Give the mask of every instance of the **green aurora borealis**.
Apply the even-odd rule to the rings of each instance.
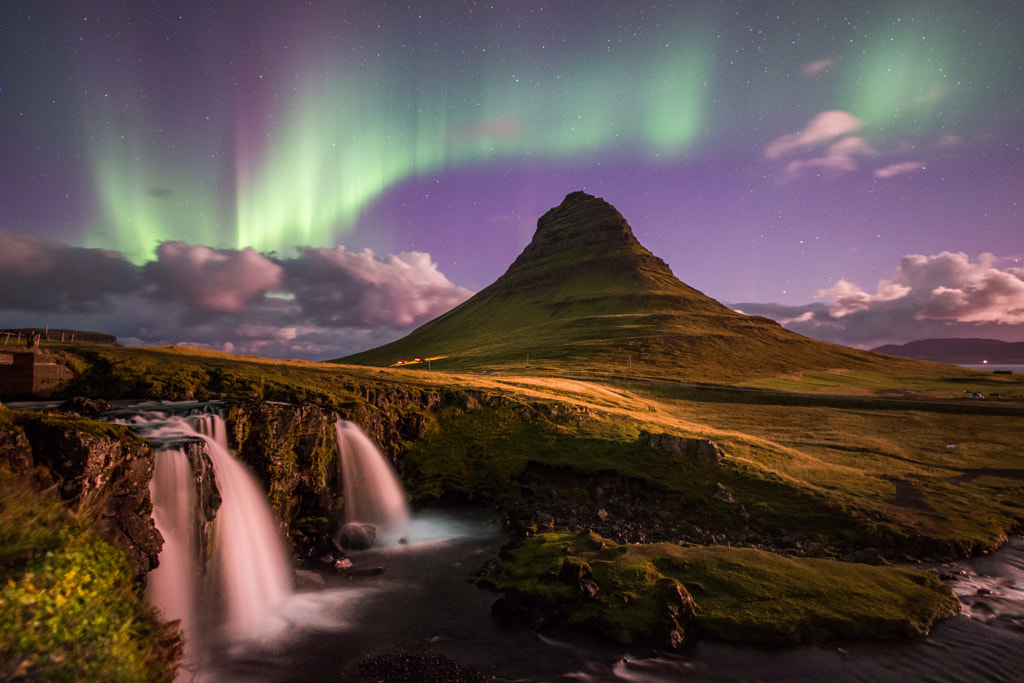
[[[625,158],[636,164],[692,159],[751,141],[758,130],[784,132],[802,126],[818,108],[841,108],[864,121],[864,136],[880,138],[906,133],[916,139],[941,129],[1009,75],[990,59],[981,66],[965,58],[966,46],[986,28],[984,20],[942,10],[919,19],[904,6],[864,13],[860,20],[825,20],[791,7],[738,21],[730,3],[713,8],[682,3],[672,8],[618,10],[613,16],[534,5],[503,12],[454,4],[446,16],[399,10],[392,16],[359,3],[344,3],[335,13],[323,10],[285,19],[257,12],[232,36],[231,13],[212,17],[211,36],[179,38],[176,47],[138,43],[123,59],[108,48],[98,58],[76,57],[85,138],[97,203],[85,244],[120,249],[135,259],[148,259],[159,242],[168,240],[265,251],[336,244],[368,206],[401,181],[464,165]],[[151,80],[174,70],[173,58],[185,49],[209,62],[193,73],[183,63],[179,83],[162,83],[164,98],[146,96]],[[843,75],[823,82],[800,78],[801,65],[826,57],[841,63]],[[796,102],[803,112],[785,109]]]

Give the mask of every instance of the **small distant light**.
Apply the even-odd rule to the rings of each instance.
[[[988,360],[983,360],[983,364],[988,364]]]

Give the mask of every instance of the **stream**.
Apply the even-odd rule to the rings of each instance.
[[[350,554],[356,569],[384,568],[381,575],[352,578],[327,574],[324,588],[297,592],[266,625],[260,637],[236,644],[213,661],[203,662],[201,680],[282,682],[360,680],[358,662],[366,657],[394,652],[440,654],[501,681],[776,681],[813,680],[881,682],[919,680],[952,681],[1021,681],[1024,670],[1024,538],[1016,537],[1001,550],[973,559],[937,567],[964,604],[964,615],[941,622],[928,637],[898,642],[855,642],[770,650],[699,641],[682,654],[654,656],[647,652],[631,652],[594,639],[548,631],[538,635],[524,626],[506,626],[491,616],[489,609],[497,596],[476,586],[472,580],[509,538],[501,533],[498,518],[460,514],[416,516],[407,543]]]

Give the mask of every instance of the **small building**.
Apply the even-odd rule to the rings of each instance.
[[[74,374],[69,368],[57,364],[50,355],[35,348],[13,351],[0,351],[0,398],[5,400],[42,397],[73,378]]]

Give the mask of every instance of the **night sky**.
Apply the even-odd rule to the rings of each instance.
[[[668,263],[679,279],[735,309],[773,317],[803,334],[863,348],[937,335],[1024,339],[1024,4],[1017,2],[527,2],[128,2],[5,2],[0,10],[0,327],[71,327],[112,333],[129,344],[184,344],[277,357],[328,359],[387,342],[448,309],[499,277],[530,240],[539,216],[577,189],[605,198],[625,216],[641,243]]]

